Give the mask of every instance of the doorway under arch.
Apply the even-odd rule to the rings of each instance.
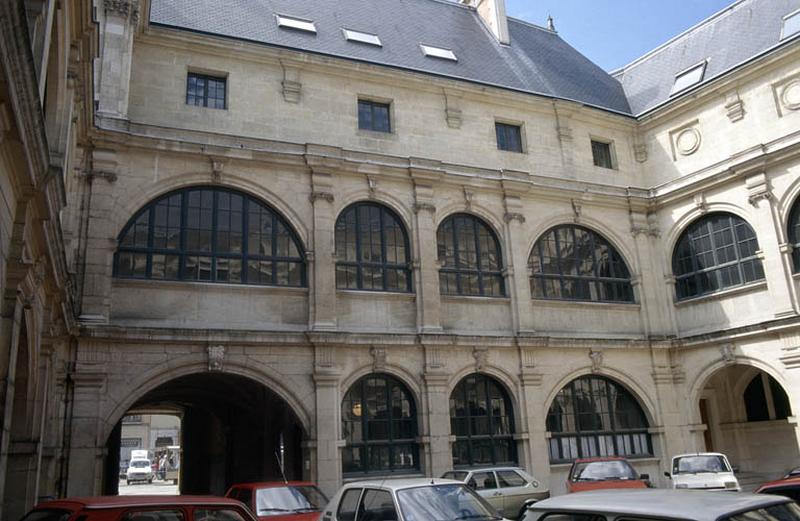
[[[223,495],[231,484],[254,481],[266,481],[288,479],[308,479],[307,460],[303,443],[307,438],[301,422],[288,403],[265,385],[247,377],[221,372],[209,372],[182,376],[169,381],[145,393],[126,411],[125,416],[144,414],[168,414],[180,417],[180,467],[178,485],[180,494],[202,494]],[[106,443],[107,455],[104,473],[103,494],[119,494],[120,457],[122,418],[111,433]],[[152,451],[153,447],[141,447]]]

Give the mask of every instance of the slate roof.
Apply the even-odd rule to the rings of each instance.
[[[670,92],[677,74],[707,59],[708,61],[703,84],[781,44],[797,41],[797,36],[780,41],[783,16],[800,9],[800,0],[740,0],[632,63],[611,74],[622,82],[633,114],[639,115],[670,100]]]
[[[783,16],[800,8],[800,0],[740,0],[632,63],[610,74],[604,71],[566,43],[555,32],[509,17],[510,46],[499,44],[483,24],[474,9],[443,0],[151,0],[150,24],[239,39],[258,43],[425,73],[577,102],[628,115],[640,115],[668,101],[676,74],[706,59],[708,63],[702,84],[775,47],[799,40],[797,36],[780,41]],[[275,14],[314,21],[317,34],[278,27]],[[382,47],[347,41],[342,34],[342,28],[379,35]],[[424,56],[419,43],[453,50],[458,62]]]
[[[531,93],[577,101],[627,115],[631,112],[620,83],[571,47],[555,33],[519,20],[509,19],[510,46],[500,45],[481,21],[475,11],[455,3],[435,0],[152,0],[150,16],[151,24],[195,31],[422,72]],[[278,27],[275,14],[315,21],[317,35]],[[382,47],[346,41],[341,28],[377,34],[382,42]],[[425,56],[419,47],[420,43],[452,50],[459,60],[455,62]]]

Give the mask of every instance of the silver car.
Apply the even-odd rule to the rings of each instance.
[[[521,521],[620,521],[624,520],[651,521],[800,521],[800,507],[790,499],[784,497],[737,493],[725,494],[703,491],[660,489],[616,489],[584,492],[551,498],[532,505],[525,514]]]
[[[455,470],[444,473],[441,478],[457,480],[467,484],[471,488],[476,491],[503,515],[510,518],[517,518],[521,516],[527,507],[538,501],[549,497],[549,490],[541,486],[540,482],[523,470],[517,467],[493,467],[467,470]]]

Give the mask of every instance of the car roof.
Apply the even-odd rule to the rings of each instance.
[[[792,476],[774,480],[763,484],[758,488],[762,489],[767,488],[788,486],[795,485],[800,485],[800,476]]]
[[[424,486],[449,484],[464,485],[462,481],[439,478],[389,478],[387,479],[376,479],[353,482],[345,485],[344,488],[377,488],[389,490],[397,490]]]
[[[266,481],[264,482],[257,482],[237,483],[230,486],[229,489],[238,488],[246,488],[250,489],[263,488],[274,488],[290,486],[312,486],[316,487],[316,484],[312,482],[302,481],[290,481],[286,482],[282,481]]]
[[[79,497],[46,501],[36,505],[36,509],[54,508],[70,506],[74,507],[78,506],[88,509],[94,509],[170,505],[228,505],[241,506],[238,501],[226,498],[211,496],[174,495],[170,496],[160,495],[137,495],[135,496],[113,496]]]
[[[695,456],[717,456],[726,457],[724,454],[715,452],[697,452],[695,453],[690,453],[675,455],[672,459]]]
[[[617,489],[592,491],[566,495],[548,499],[535,503],[530,509],[536,511],[567,511],[622,514],[637,516],[686,519],[700,521],[712,521],[724,516],[772,505],[791,502],[787,497],[736,493],[663,489]]]
[[[604,461],[628,461],[623,457],[618,457],[608,456],[606,457],[580,458],[574,460],[574,463],[603,462]]]
[[[466,469],[454,469],[446,473],[455,472],[467,472],[465,473],[478,472],[494,471],[505,470],[511,470],[524,471],[524,469],[516,466],[489,466],[485,467],[478,467]]]

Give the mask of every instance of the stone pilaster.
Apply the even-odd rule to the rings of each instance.
[[[340,450],[340,413],[339,372],[332,367],[317,367],[313,376],[316,390],[315,398],[316,410],[315,420],[316,444],[316,476],[313,476],[319,486],[330,498],[340,486],[342,473]],[[319,349],[333,349],[327,346]]]
[[[504,227],[506,255],[506,268],[508,272],[507,283],[512,303],[512,326],[515,333],[528,332],[534,332],[534,312],[528,272],[527,231],[525,226],[526,218],[522,212],[523,206],[519,196],[506,194],[504,198],[505,213],[504,218]]]
[[[440,311],[441,303],[436,242],[436,210],[434,195],[434,183],[440,175],[435,164],[413,160],[410,171],[414,182],[414,193],[415,197],[413,229],[412,231],[414,247],[414,274],[417,308],[417,331],[422,332],[441,332]]]
[[[106,373],[101,370],[80,370],[73,374],[74,388],[72,419],[69,427],[70,431],[69,462],[67,492],[67,496],[86,496],[99,495],[102,491],[103,460],[105,455],[105,440],[101,439],[101,411],[100,406],[106,393]]]
[[[641,316],[645,335],[659,335],[672,334],[674,330],[670,317],[673,312],[672,299],[672,294],[667,291],[671,288],[662,284],[663,278],[663,268],[660,262],[663,254],[660,244],[660,231],[657,226],[655,214],[650,213],[643,209],[630,209],[629,215],[630,223],[630,232],[632,237],[637,266],[628,266],[634,272],[632,281],[634,293],[641,308]]]
[[[124,119],[128,118],[128,110],[133,39],[139,16],[139,0],[102,0],[97,8],[103,12],[101,36],[101,54],[99,60],[99,70],[94,71],[98,78],[98,115]]]
[[[517,435],[518,443],[520,464],[526,467],[532,475],[543,482],[544,487],[548,486],[547,481],[550,474],[549,461],[549,451],[545,420],[547,416],[546,404],[541,385],[542,381],[542,374],[537,367],[536,352],[537,346],[535,341],[529,343],[520,338],[519,351],[520,371],[519,375],[520,387],[520,394],[519,403],[521,418],[520,425],[522,432]]]
[[[425,399],[427,403],[427,419],[429,443],[427,445],[427,475],[440,476],[445,472],[452,469],[452,457],[448,383],[450,377],[438,361],[440,355],[438,346],[426,346],[426,370],[423,375],[426,390]]]

